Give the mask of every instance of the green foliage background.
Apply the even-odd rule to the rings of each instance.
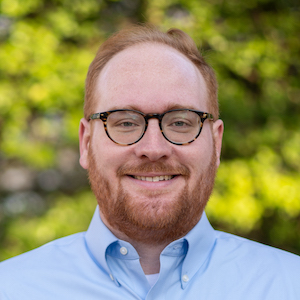
[[[0,261],[36,247],[50,240],[79,231],[86,230],[95,207],[96,202],[89,188],[85,173],[78,164],[78,126],[82,113],[85,78],[88,66],[101,42],[113,32],[131,23],[150,22],[165,30],[176,26],[190,34],[216,71],[220,85],[219,93],[221,116],[225,123],[225,132],[221,166],[217,178],[215,191],[207,209],[208,216],[216,228],[244,236],[300,254],[300,60],[300,6],[298,0],[251,0],[245,1],[197,0],[0,0]]]

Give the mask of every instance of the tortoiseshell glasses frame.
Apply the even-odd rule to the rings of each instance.
[[[150,114],[145,114],[137,110],[123,109],[118,109],[114,110],[92,114],[88,121],[97,119],[101,119],[103,122],[105,131],[108,137],[115,143],[124,146],[128,146],[136,143],[142,139],[147,129],[149,119],[153,118],[158,119],[160,130],[165,139],[171,143],[177,145],[186,145],[191,143],[198,138],[202,130],[203,124],[206,119],[213,120],[213,115],[205,112],[189,109],[177,109],[169,110],[161,114],[154,113]],[[176,135],[177,139],[181,139],[180,141],[170,137],[170,135]],[[121,142],[121,139],[128,139],[128,142]],[[123,117],[122,114],[128,114],[129,115]],[[165,124],[168,120],[170,123]],[[118,134],[120,138],[116,138]],[[114,115],[116,119],[113,120]]]

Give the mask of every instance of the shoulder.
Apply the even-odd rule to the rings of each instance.
[[[84,238],[84,233],[79,233],[72,235],[52,241],[40,247],[4,261],[0,263],[0,282],[9,274],[23,272],[23,273],[36,268],[46,268],[51,265],[52,266],[55,264],[59,264],[67,258],[72,256],[81,255],[80,253],[84,252],[85,245]]]
[[[232,257],[236,263],[247,265],[251,269],[260,268],[260,270],[268,270],[272,272],[280,272],[281,274],[290,273],[288,274],[294,273],[300,275],[300,256],[269,246],[240,237],[227,233],[217,231],[216,247],[215,248],[216,252],[221,251],[223,257],[231,260]]]
[[[294,254],[243,238],[230,234],[216,231],[215,243],[205,265],[205,276],[201,277],[202,283],[205,279],[204,285],[210,285],[213,277],[214,286],[220,287],[224,296],[223,299],[290,299],[300,299],[300,287],[299,283],[300,267],[300,257]]]
[[[0,299],[27,299],[55,299],[60,295],[60,299],[82,299],[84,292],[88,292],[87,287],[96,289],[99,285],[94,284],[96,278],[103,280],[112,281],[105,273],[94,261],[86,245],[85,233],[79,233],[56,240],[42,246],[36,249],[7,260],[0,263]]]

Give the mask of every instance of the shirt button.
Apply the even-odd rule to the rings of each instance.
[[[122,247],[120,248],[120,252],[122,255],[126,255],[128,252],[127,248],[126,247]]]
[[[114,278],[112,274],[109,274],[109,275],[112,281],[113,279],[114,281]]]
[[[189,279],[188,275],[184,275],[183,274],[182,279],[184,282],[188,282],[189,280]]]

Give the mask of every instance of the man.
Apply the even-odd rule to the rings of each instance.
[[[0,266],[0,299],[166,299],[236,299],[275,300],[300,299],[300,260],[298,256],[225,233],[215,231],[208,222],[204,210],[211,193],[220,158],[223,124],[218,118],[217,85],[213,70],[206,63],[191,39],[181,31],[176,29],[163,33],[152,27],[137,26],[117,33],[102,45],[90,67],[86,83],[85,118],[81,120],[79,133],[80,143],[80,164],[88,171],[92,189],[97,199],[98,205],[88,231],[57,240],[30,252],[4,262]]]

